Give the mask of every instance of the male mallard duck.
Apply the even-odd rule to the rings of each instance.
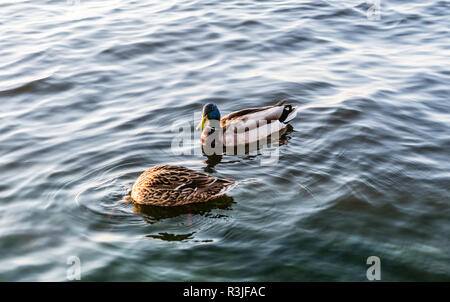
[[[203,130],[201,140],[203,145],[209,144],[216,139],[225,147],[252,143],[260,140],[268,136],[285,128],[290,120],[296,116],[297,111],[297,107],[294,107],[290,104],[285,104],[285,99],[271,106],[243,109],[229,114],[222,118],[216,105],[211,103],[204,105],[202,113],[202,119],[196,129]]]
[[[216,177],[180,166],[164,165],[159,165],[151,168],[141,174],[132,187],[131,198],[135,203],[140,204],[162,206],[175,206],[193,203],[205,202],[219,197],[230,191],[235,185],[234,180],[230,179]]]

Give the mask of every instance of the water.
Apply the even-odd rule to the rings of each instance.
[[[381,277],[383,281],[450,280],[449,244],[450,138],[449,1],[381,1],[381,6],[362,1],[161,1],[38,1],[3,1],[0,5],[0,252],[0,280],[29,281],[66,281],[71,256],[81,259],[81,280],[200,281],[365,281],[368,256],[378,256],[381,261]],[[223,114],[246,107],[269,105],[285,97],[299,106],[299,113],[279,150],[278,164],[261,166],[264,154],[207,158],[195,151],[199,142],[186,150],[192,154],[176,154],[170,147],[178,125],[197,123],[194,117],[206,102],[215,102]],[[172,209],[142,208],[121,202],[140,173],[155,164],[178,164],[219,176],[235,178],[241,184],[226,197],[207,204]]]

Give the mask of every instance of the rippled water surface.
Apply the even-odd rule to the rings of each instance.
[[[380,1],[381,6],[360,0],[346,1],[41,1],[1,1],[0,10],[0,279],[19,281],[65,281],[70,256],[81,259],[81,280],[188,281],[268,280],[277,281],[365,281],[368,256],[380,257],[383,281],[450,280],[449,226],[450,166],[450,68],[449,1]],[[279,148],[278,164],[261,165],[266,153],[208,158],[198,151],[199,141],[184,146],[182,155],[172,148],[172,141],[183,125],[194,125],[204,103],[215,102],[223,114],[246,107],[269,105],[285,97],[299,106],[299,113]],[[210,203],[170,209],[134,206],[122,202],[140,173],[155,164],[178,164],[219,176],[236,178],[240,185],[223,198]]]

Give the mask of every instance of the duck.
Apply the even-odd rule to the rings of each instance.
[[[274,133],[279,132],[285,128],[288,124],[297,114],[298,107],[291,104],[286,104],[287,100],[282,100],[271,106],[249,108],[243,109],[230,113],[222,118],[219,110],[216,104],[212,103],[205,104],[202,111],[202,118],[196,129],[202,131],[201,138],[201,142],[203,146],[207,145],[217,149],[217,145],[225,147],[234,147],[240,145],[244,145],[259,141]]]
[[[131,199],[135,204],[142,205],[148,205],[168,207],[169,206],[177,206],[189,204],[206,202],[223,196],[235,187],[236,183],[233,179],[216,177],[185,167],[173,165],[157,165],[143,172],[137,179],[133,185],[130,195]]]

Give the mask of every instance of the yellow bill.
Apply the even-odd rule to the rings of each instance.
[[[205,118],[207,117],[203,116],[201,121],[198,125],[196,129],[199,130],[203,130],[205,124],[207,119]]]

